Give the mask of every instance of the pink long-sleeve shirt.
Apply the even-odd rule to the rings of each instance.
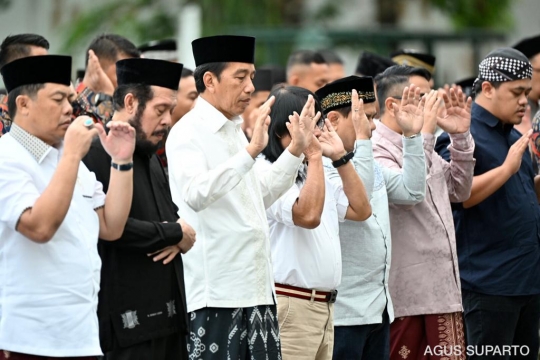
[[[406,206],[390,205],[390,212],[392,243],[392,262],[390,272],[389,285],[396,317],[457,312],[462,310],[461,290],[457,257],[455,232],[450,202],[462,202],[470,198],[475,161],[473,157],[474,143],[469,131],[465,133],[450,135],[451,143],[449,148],[451,155],[451,163],[446,162],[434,151],[435,137],[430,134],[423,134],[426,165],[426,195],[424,201],[414,206]],[[382,123],[378,123],[372,139],[374,148],[374,157],[383,166],[400,170],[403,166],[402,135],[393,131]]]

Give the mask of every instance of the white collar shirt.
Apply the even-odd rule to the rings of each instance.
[[[345,221],[345,217],[349,203],[341,184],[334,184],[325,177],[325,196],[320,225],[313,229],[305,229],[294,224],[292,209],[300,194],[304,183],[297,183],[267,210],[267,214],[270,230],[270,239],[274,269],[274,279],[276,283],[317,290],[326,291],[335,290],[341,282],[342,266],[339,232],[339,223]],[[270,166],[270,162],[261,156],[257,160],[257,171],[263,170]]]
[[[166,144],[171,192],[174,201],[179,208],[179,215],[197,231],[197,241],[193,247],[183,258],[184,263],[187,306],[190,312],[206,307],[230,308],[274,304],[274,287],[268,228],[265,210],[269,206],[292,186],[303,157],[295,157],[287,150],[265,174],[255,174],[253,167],[255,161],[246,150],[247,140],[240,127],[242,120],[239,116],[229,120],[201,96],[197,101],[195,107],[172,128]]]
[[[95,209],[104,205],[106,199],[101,185],[81,161],[79,167],[77,181],[69,209],[64,220],[51,240],[42,244],[30,240],[15,230],[22,213],[31,208],[50,183],[62,154],[62,148],[57,149],[46,144],[13,123],[11,132],[0,138],[0,304],[0,349],[26,354],[54,357],[77,357],[101,355],[99,340],[97,310],[101,263],[97,250],[99,220]]]

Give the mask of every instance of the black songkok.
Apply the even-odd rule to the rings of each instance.
[[[70,86],[71,80],[71,69],[72,59],[70,56],[56,55],[42,55],[40,56],[31,56],[15,60],[7,64],[0,69],[8,93],[19,86],[35,84],[54,83]]]
[[[200,38],[193,41],[192,46],[196,66],[214,62],[237,62],[254,64],[255,44],[255,37],[225,35],[221,35],[219,36],[215,36]]]
[[[152,86],[157,86],[167,88],[174,90],[178,90],[183,65],[178,63],[162,60],[139,58],[131,58],[118,61],[116,64],[117,79],[118,85],[137,84],[144,84]]]
[[[357,90],[359,99],[362,99],[364,103],[370,103],[376,101],[373,82],[373,77],[366,77],[350,76],[335,81],[328,84],[316,91],[316,94],[320,101],[324,113],[326,114],[330,111],[349,106],[351,106],[351,98],[353,89]]]
[[[383,72],[388,68],[392,66],[397,65],[391,59],[374,53],[367,52],[363,52],[358,62],[356,70],[356,74],[374,77],[379,74]]]
[[[489,53],[479,65],[479,75],[475,81],[475,85],[479,81],[500,82],[513,81],[532,78],[532,67],[526,56],[522,53],[512,48],[499,48]]]
[[[415,50],[407,49],[402,49],[391,54],[392,60],[396,63],[400,65],[404,65],[414,67],[419,67],[424,68],[430,72],[433,75],[435,71],[435,67],[436,57],[432,55],[420,53]]]
[[[526,57],[530,59],[539,53],[540,53],[540,35],[532,37],[526,38],[520,41],[520,42],[513,46],[513,48],[519,51],[525,55]]]

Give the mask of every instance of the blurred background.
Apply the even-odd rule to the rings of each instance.
[[[199,36],[221,34],[243,34],[257,37],[256,64],[284,64],[291,51],[297,49],[333,49],[343,57],[348,75],[353,73],[359,56],[364,49],[384,55],[400,48],[413,48],[437,56],[435,82],[440,84],[475,75],[478,61],[494,47],[512,45],[522,37],[540,34],[540,0],[191,0],[0,0],[0,38],[13,34],[28,32],[37,33],[47,38],[51,45],[51,53],[74,55],[74,69],[84,69],[85,51],[93,37],[104,32],[116,33],[125,36],[137,45],[153,40],[175,38],[178,42],[178,59],[188,67],[194,68],[190,42]]]

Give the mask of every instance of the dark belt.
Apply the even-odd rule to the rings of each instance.
[[[280,284],[276,283],[275,286],[276,290],[276,294],[298,298],[306,300],[321,302],[335,303],[337,296],[338,290],[326,291],[312,290],[293,286],[289,285]]]

